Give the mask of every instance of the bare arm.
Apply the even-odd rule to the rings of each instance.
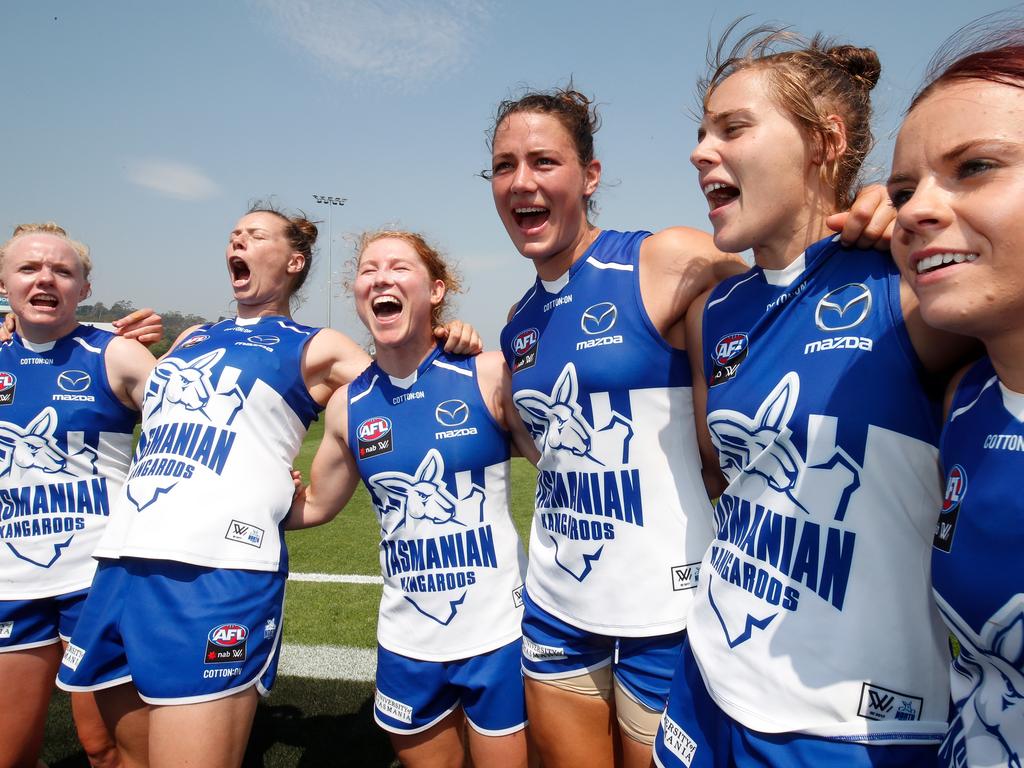
[[[307,388],[315,401],[321,405],[325,405],[336,390],[354,380],[371,362],[370,356],[352,340],[343,334],[332,329],[320,329],[307,344],[302,356],[302,375]]]
[[[497,352],[484,352],[477,359],[478,381],[484,401],[497,422],[510,433],[514,454],[525,457],[535,465],[539,459],[539,453],[528,431],[520,418],[512,400],[511,375],[501,354]]]
[[[122,337],[115,337],[109,342],[104,355],[104,363],[108,381],[113,392],[122,403],[133,410],[141,411],[146,382],[156,363],[154,357],[140,342]]]
[[[686,344],[692,373],[694,417],[698,444],[702,467],[702,475],[709,498],[714,499],[721,495],[727,484],[720,468],[717,452],[714,447],[707,424],[708,385],[703,366],[703,346],[702,329],[703,311],[709,295],[707,291],[692,303],[685,322],[686,330]]]
[[[747,267],[737,256],[720,252],[715,248],[710,235],[690,228],[673,227],[654,234],[644,241],[640,250],[640,287],[644,305],[657,330],[669,344],[679,349],[685,349],[686,336],[684,319],[690,306],[696,297],[728,276],[744,271]]]
[[[347,443],[347,388],[341,388],[330,398],[325,413],[325,433],[312,463],[310,475],[310,484],[296,494],[284,527],[289,530],[301,529],[323,524],[332,520],[351,498],[359,481],[359,476],[354,457]]]

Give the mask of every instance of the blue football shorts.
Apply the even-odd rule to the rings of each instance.
[[[26,600],[0,600],[0,652],[26,650],[68,640],[78,620],[89,590],[84,589],[60,595]]]
[[[577,628],[551,615],[532,601],[524,588],[523,647],[522,668],[526,676],[541,681],[572,677],[611,665],[615,681],[633,698],[649,709],[660,712],[664,707],[686,631],[647,637],[616,637],[597,634]]]
[[[92,691],[132,681],[144,701],[153,704],[183,704],[219,699],[254,685],[265,696],[274,681],[278,662],[286,575],[282,573],[210,568],[160,560],[124,558],[115,560],[102,560],[58,673],[58,686],[67,691]]]
[[[389,732],[408,735],[427,730],[459,707],[463,709],[468,723],[478,732],[486,736],[501,736],[521,730],[527,724],[522,675],[520,665],[521,643],[518,639],[497,649],[464,659],[442,662],[417,660],[394,653],[378,646],[374,717],[379,726]]]
[[[912,768],[935,765],[937,745],[868,745],[856,742],[795,733],[761,733],[746,728],[723,712],[708,693],[688,642],[684,646],[678,669],[655,742],[654,759],[658,768],[731,768],[735,766],[760,766],[766,768],[805,768],[809,766],[840,766],[844,768]]]

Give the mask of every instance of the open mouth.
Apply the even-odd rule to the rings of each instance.
[[[538,206],[525,206],[514,208],[512,212],[514,219],[519,227],[526,229],[532,229],[540,226],[546,222],[550,215],[550,209]]]
[[[29,301],[31,306],[39,308],[51,309],[56,307],[58,303],[57,298],[49,295],[41,294],[32,297]]]
[[[233,283],[239,283],[244,282],[249,279],[251,273],[250,269],[244,260],[234,256],[229,258],[228,264],[232,277]]]
[[[392,296],[386,295],[375,298],[371,305],[372,310],[376,318],[384,320],[393,318],[400,314],[402,307],[402,303],[396,298]]]
[[[723,183],[717,182],[705,184],[702,189],[710,205],[712,211],[728,204],[739,198],[740,192],[737,187]]]
[[[918,275],[934,272],[952,264],[957,264],[967,262],[972,262],[978,259],[978,254],[972,253],[949,252],[935,254],[921,259],[916,265],[916,270]]]

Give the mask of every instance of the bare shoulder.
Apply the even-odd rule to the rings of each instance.
[[[669,272],[680,273],[691,270],[695,267],[705,267],[713,269],[719,264],[733,265],[743,269],[743,261],[735,255],[722,252],[715,247],[713,239],[708,233],[688,227],[669,227],[652,235],[644,241],[641,247],[641,258],[651,266]]]
[[[488,351],[480,354],[475,357],[477,371],[481,381],[500,381],[507,373],[507,366],[503,355],[497,351]]]
[[[333,329],[320,329],[307,344],[303,356],[303,377],[311,393],[318,402],[326,403],[337,388],[354,380],[371,362],[371,356],[349,337]]]

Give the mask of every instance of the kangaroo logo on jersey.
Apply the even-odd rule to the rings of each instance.
[[[12,373],[0,371],[0,406],[5,405],[10,405],[14,399],[16,387],[16,378]]]
[[[404,597],[423,615],[443,625],[449,624],[457,614],[477,576],[476,569],[498,567],[492,529],[484,519],[484,489],[471,482],[462,485],[458,498],[444,479],[444,459],[436,449],[429,449],[413,476],[395,471],[378,473],[367,479],[380,519],[385,577],[397,578]]]
[[[242,370],[232,366],[222,365],[215,382],[215,370],[224,354],[225,349],[215,349],[188,362],[176,357],[167,358],[156,366],[148,382],[143,404],[143,424],[159,411],[169,411],[174,414],[158,425],[144,430],[140,436],[126,487],[126,497],[141,513],[164,494],[171,493],[180,481],[189,479],[202,468],[221,475],[232,450],[237,433],[229,428],[245,404],[245,396],[238,383]]]
[[[539,331],[535,328],[530,328],[522,331],[513,338],[511,344],[511,349],[513,356],[512,373],[531,367],[536,363],[539,344]]]
[[[819,300],[815,310],[815,323],[819,330],[833,332],[851,329],[861,324],[868,316],[872,307],[872,295],[870,290],[864,283],[850,283],[828,293]]]
[[[240,624],[222,624],[210,630],[208,634],[204,664],[242,662],[246,661],[247,648],[248,628]]]
[[[371,417],[363,421],[356,429],[359,458],[369,458],[391,452],[394,446],[392,423],[388,417]]]
[[[105,478],[96,477],[97,451],[85,444],[83,432],[68,432],[66,450],[62,449],[57,439],[58,417],[53,407],[46,407],[25,427],[9,422],[0,422],[0,481],[0,538],[17,558],[39,567],[49,568],[57,561],[73,540],[75,532],[85,529],[87,515],[109,515],[109,501]],[[61,541],[52,541],[55,534],[61,534]]]
[[[463,401],[456,399],[441,402],[435,409],[435,418],[441,425],[449,427],[458,427],[465,423],[468,419],[470,414],[468,405]]]
[[[71,370],[69,371],[62,371],[57,378],[57,386],[65,392],[76,393],[84,392],[91,385],[91,377],[88,373],[78,370]]]
[[[722,409],[709,413],[708,426],[724,472],[730,483],[715,509],[717,536],[710,549],[709,601],[732,648],[751,639],[755,631],[767,628],[781,610],[796,611],[802,599],[813,594],[841,612],[853,561],[856,534],[844,523],[851,497],[860,485],[861,467],[836,443],[837,419],[818,415],[809,416],[806,456],[792,443],[789,423],[799,400],[800,382],[797,372],[789,372],[780,380],[751,417],[741,412]],[[723,613],[714,595],[728,592],[728,612]],[[798,487],[803,498],[815,500],[813,512],[802,504],[795,494]]]
[[[951,551],[953,538],[961,505],[967,489],[967,474],[963,467],[958,464],[950,469],[947,475],[945,489],[939,517],[936,526],[933,541],[933,547],[947,553]]]
[[[617,319],[617,308],[612,302],[602,302],[588,307],[581,316],[581,329],[588,335],[604,334],[611,330]]]
[[[615,538],[616,527],[620,525],[644,526],[639,468],[630,467],[630,447],[634,433],[631,419],[611,407],[606,398],[591,396],[588,416],[579,400],[579,384],[575,366],[571,362],[563,368],[550,394],[525,388],[514,395],[515,405],[542,455],[537,481],[536,502],[540,525],[548,532],[556,548],[555,561],[564,570],[581,582],[591,573],[607,542]],[[572,470],[552,470],[547,467],[569,460]]]
[[[716,343],[713,358],[712,372],[708,386],[713,387],[726,382],[734,378],[741,363],[746,359],[749,347],[748,334],[736,332],[725,335]]]
[[[942,764],[964,768],[975,765],[1021,766],[1024,755],[1024,730],[1020,726],[1024,713],[1024,627],[1024,594],[1014,594],[982,627],[981,634],[977,633],[948,606],[939,600],[940,613],[960,643],[960,652],[952,661],[952,694],[957,709],[939,753]]]

